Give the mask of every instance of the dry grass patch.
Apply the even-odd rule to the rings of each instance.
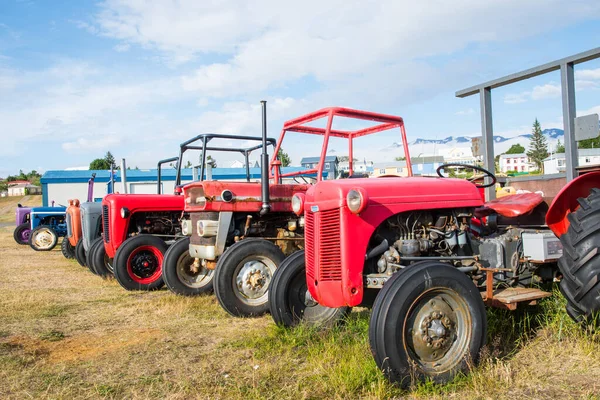
[[[561,296],[557,294],[537,308],[518,313],[489,311],[490,334],[482,365],[466,377],[459,377],[447,385],[420,384],[405,392],[389,384],[377,369],[370,353],[367,330],[369,314],[367,310],[355,310],[343,326],[327,331],[300,328],[289,331],[275,326],[269,316],[253,319],[236,319],[227,315],[212,296],[189,298],[175,296],[165,290],[141,293],[124,291],[114,280],[102,280],[73,261],[64,259],[58,250],[45,253],[15,244],[12,239],[12,228],[1,228],[0,233],[0,366],[0,398],[160,398],[177,399],[200,398],[254,398],[293,399],[329,398],[458,398],[592,398],[600,393],[600,343],[596,335],[583,332],[564,314]]]
[[[28,195],[22,197],[18,196],[4,197],[0,197],[0,223],[15,222],[15,209],[19,203],[25,207],[37,207],[42,205],[42,195]]]

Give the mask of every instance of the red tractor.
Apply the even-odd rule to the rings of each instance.
[[[158,166],[158,187],[156,195],[140,194],[115,194],[106,196],[103,200],[103,220],[104,230],[102,247],[96,246],[90,253],[94,261],[94,269],[101,275],[106,275],[112,272],[121,286],[128,290],[153,290],[163,286],[163,262],[166,251],[170,244],[182,237],[180,220],[184,217],[184,207],[183,198],[180,194],[181,172],[181,163],[184,153],[189,150],[201,150],[205,162],[207,152],[215,151],[226,152],[245,152],[247,158],[252,151],[262,147],[263,144],[246,149],[206,146],[210,140],[216,138],[229,140],[262,141],[262,138],[219,134],[202,134],[180,145],[180,156],[159,161]],[[161,194],[161,165],[177,161],[177,170],[174,195]],[[197,285],[204,288],[212,288],[212,272],[205,269],[199,269],[194,276]],[[200,174],[201,181],[205,174],[205,166],[203,162]],[[191,143],[202,141],[203,146],[196,146]],[[275,140],[271,139],[267,142],[274,146]],[[248,167],[245,178],[250,179]]]
[[[178,280],[175,271],[197,264],[215,271],[213,286],[218,300],[222,307],[233,316],[256,316],[268,311],[268,288],[277,267],[284,259],[284,254],[294,254],[304,247],[305,235],[309,246],[312,241],[303,231],[309,229],[308,235],[314,235],[313,226],[306,225],[302,215],[293,211],[300,205],[292,199],[292,193],[305,193],[311,186],[306,176],[317,182],[322,182],[328,145],[330,137],[349,139],[350,167],[352,171],[352,157],[353,139],[385,130],[400,128],[405,150],[407,146],[404,128],[400,118],[341,108],[326,108],[289,121],[285,123],[270,164],[266,152],[262,154],[262,179],[260,183],[238,182],[212,182],[192,183],[184,186],[185,208],[191,219],[183,221],[183,231],[192,237],[188,240],[180,242],[166,254],[165,269],[165,279],[169,287],[176,293],[187,295],[196,294],[191,287]],[[319,162],[315,168],[282,173],[277,155],[287,132],[296,132],[324,136]],[[353,119],[382,121],[377,127],[359,130],[352,136],[332,127],[334,115]],[[327,116],[327,128],[319,128],[309,124]],[[266,111],[263,101],[263,138],[266,138]],[[297,181],[288,183],[284,179]],[[410,171],[410,159],[407,163]]]
[[[518,304],[532,304],[550,294],[531,285],[562,278],[561,289],[569,301],[568,311],[572,317],[581,320],[600,310],[600,258],[596,256],[600,239],[600,173],[590,173],[575,180],[558,195],[550,209],[539,194],[530,193],[484,202],[476,185],[467,181],[442,177],[445,165],[438,169],[439,178],[418,177],[370,179],[354,179],[319,182],[307,191],[294,195],[295,212],[305,217],[305,251],[293,254],[282,263],[274,275],[269,293],[271,313],[276,323],[290,327],[303,322],[316,325],[332,325],[351,308],[359,305],[372,306],[369,330],[370,345],[376,362],[390,380],[406,387],[413,379],[446,382],[475,363],[486,338],[487,323],[485,305],[514,310]],[[496,178],[483,168],[473,167],[486,175],[494,183]]]

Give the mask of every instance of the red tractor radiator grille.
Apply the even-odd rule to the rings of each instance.
[[[102,211],[103,231],[104,241],[108,244],[110,240],[109,235],[109,208],[107,205],[103,205],[102,207]]]
[[[320,212],[318,218],[318,224],[317,231],[319,235],[318,250],[319,280],[324,281],[338,281],[342,279],[341,266],[340,210],[334,209]]]
[[[315,214],[307,211],[305,214],[305,225],[304,229],[305,237],[305,249],[306,271],[307,276],[313,281],[315,276],[314,269],[314,259],[315,255],[314,250],[314,238],[315,232],[314,228],[315,218]]]

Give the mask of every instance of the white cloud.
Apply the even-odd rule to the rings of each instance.
[[[508,94],[504,96],[504,103],[509,104],[516,104],[525,102],[529,100],[540,100],[559,97],[561,94],[561,86],[552,82],[542,85],[538,85],[534,87],[531,91],[526,91],[516,94]]]
[[[96,150],[108,150],[117,147],[121,142],[120,138],[113,136],[102,136],[104,137],[84,138],[78,138],[77,140],[63,143],[62,146],[63,149],[69,152],[74,152]]]
[[[470,109],[462,110],[461,110],[455,113],[455,115],[470,115],[474,113],[475,112],[473,108],[468,108]]]
[[[534,100],[539,100],[559,97],[561,94],[561,86],[553,83],[549,83],[544,85],[534,87],[531,93],[531,98]]]
[[[322,83],[343,82],[369,72],[374,75],[385,65],[408,62],[434,55],[449,54],[471,43],[511,40],[556,28],[580,19],[600,15],[600,4],[559,0],[493,0],[485,2],[474,0],[435,3],[389,0],[372,3],[356,0],[285,2],[270,0],[241,1],[227,0],[216,3],[181,0],[176,2],[127,0],[107,0],[102,5],[102,11],[96,16],[95,25],[102,35],[160,51],[169,56],[174,63],[200,59],[209,54],[220,54],[220,61],[205,63],[182,79],[185,88],[215,97],[225,97],[262,91],[310,76]],[[545,24],[530,24],[530,16],[534,13]]]
[[[575,70],[575,75],[577,79],[586,80],[600,80],[600,68],[596,69]]]
[[[128,44],[118,44],[113,47],[114,50],[118,52],[126,52],[130,50],[131,46]]]

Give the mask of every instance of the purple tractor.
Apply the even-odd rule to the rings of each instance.
[[[29,239],[31,232],[30,218],[31,208],[29,207],[24,207],[19,203],[16,210],[16,227],[13,235],[15,240],[18,244],[25,245],[29,244]]]

